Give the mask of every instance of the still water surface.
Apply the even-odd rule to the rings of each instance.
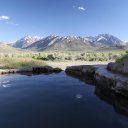
[[[19,75],[21,74],[14,75],[10,75],[0,76],[0,128],[128,128],[128,117],[124,115],[120,114],[116,112],[113,106],[102,100],[97,96],[95,94],[95,86],[86,84],[77,79],[68,76],[63,72],[57,74],[43,75],[45,74],[37,75]]]

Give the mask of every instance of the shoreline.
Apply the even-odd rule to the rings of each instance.
[[[98,66],[102,65],[106,65],[110,62],[104,61],[106,62],[95,62],[81,61],[66,61],[62,62],[61,60],[61,62],[53,61],[55,62],[51,61],[47,61],[46,64],[47,65],[54,68],[59,68],[65,71],[65,70],[68,66],[72,66],[87,65],[100,65]],[[24,66],[26,67],[11,69],[0,69],[0,74],[4,74],[17,73],[21,73],[24,72],[22,73],[32,72],[32,68],[35,67],[45,67],[43,66]]]
[[[60,72],[63,70],[59,68],[54,68],[50,66],[27,66],[27,67],[16,69],[0,69],[0,75],[9,74],[15,74],[22,73],[20,74],[27,73],[49,73],[56,72],[54,73]]]
[[[102,88],[106,88],[104,89],[112,91],[115,93],[120,94],[126,97],[128,97],[128,77],[124,75],[112,72],[108,70],[107,69],[107,65],[109,62],[72,62],[51,62],[47,63],[50,66],[28,66],[23,68],[15,69],[0,69],[0,73],[1,75],[8,74],[13,74],[18,73],[22,74],[29,73],[58,73],[62,71],[63,70],[65,71],[67,75],[70,75],[75,77],[76,78],[89,83],[93,82],[96,86],[100,86]]]

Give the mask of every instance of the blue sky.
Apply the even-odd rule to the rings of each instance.
[[[114,35],[118,37],[123,40],[128,40],[128,0],[0,0],[0,40],[3,41],[14,41],[26,35],[37,35],[41,36],[54,35],[59,35],[63,36],[67,35],[86,36],[95,36],[98,34],[105,33],[109,33]]]

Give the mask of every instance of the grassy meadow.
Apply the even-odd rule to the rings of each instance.
[[[51,62],[51,63],[55,61],[56,62],[71,62],[78,61],[95,62],[95,61],[98,62],[113,61],[118,60],[126,54],[126,51],[122,50],[118,50],[104,51],[86,52],[65,52],[55,51],[37,52],[27,51],[11,50],[14,52],[3,52],[5,51],[0,52],[0,69],[6,69],[19,68],[27,66],[38,66],[36,65],[40,66],[47,65],[47,62]]]

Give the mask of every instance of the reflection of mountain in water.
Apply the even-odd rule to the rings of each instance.
[[[98,86],[97,85],[94,93],[97,95],[95,96],[97,96],[102,100],[106,102],[114,107],[115,111],[123,115],[128,116],[128,100],[127,98],[122,96],[118,94],[118,95],[113,92],[110,90],[105,89]],[[78,76],[70,74],[68,74],[68,75],[78,79],[89,84],[90,84],[94,83],[95,82],[87,77],[86,79],[86,77]]]

